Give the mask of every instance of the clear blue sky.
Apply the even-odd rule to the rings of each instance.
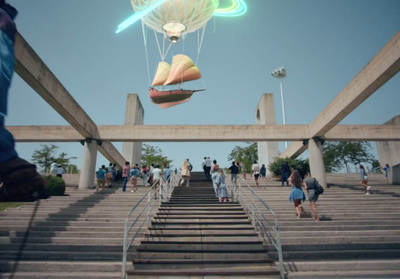
[[[283,82],[287,124],[309,124],[334,98],[400,28],[400,0],[247,0],[248,11],[244,16],[233,18],[215,18],[208,23],[198,66],[203,75],[196,87],[204,87],[206,91],[197,93],[187,103],[164,110],[151,103],[148,94],[149,85],[141,25],[137,23],[119,34],[115,34],[116,26],[133,13],[129,0],[71,0],[65,1],[43,0],[8,0],[19,12],[16,22],[19,31],[70,93],[94,121],[98,125],[124,125],[126,95],[137,92],[145,110],[144,125],[173,124],[255,124],[255,110],[263,93],[274,93],[277,124],[282,124],[279,81],[271,76],[271,71],[281,66],[286,66],[287,76]],[[9,94],[9,115],[6,119],[6,125],[69,125],[16,74],[15,74]],[[340,124],[381,124],[400,113],[400,78],[399,73],[343,120]],[[219,161],[222,166],[230,166],[227,157],[236,144],[244,147],[247,143],[147,143],[162,148],[163,154],[174,160],[175,166],[179,166],[185,158],[189,158],[196,170],[200,170],[203,156],[208,156]],[[60,151],[79,158],[71,162],[81,167],[83,149],[80,143],[59,143]],[[160,59],[153,34],[149,31],[148,38],[149,69],[152,76]],[[17,150],[22,158],[30,160],[34,150],[40,148],[39,143],[17,143]],[[189,34],[183,52],[195,60],[197,48],[190,42],[197,34]],[[99,152],[97,165],[109,163]],[[122,151],[122,143],[114,143],[118,150]],[[284,144],[280,142],[279,149],[283,151]]]

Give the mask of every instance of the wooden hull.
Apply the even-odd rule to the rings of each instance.
[[[150,88],[149,93],[150,97],[153,103],[157,104],[161,107],[163,108],[167,108],[175,105],[183,103],[188,101],[192,95],[194,93],[198,91],[202,91],[205,89],[199,90],[183,90],[185,89],[177,90],[169,90],[161,91],[163,90],[158,90],[155,88]]]

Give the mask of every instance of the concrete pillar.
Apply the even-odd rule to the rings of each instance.
[[[400,184],[400,141],[386,141],[384,142],[376,142],[377,146],[378,153],[379,159],[381,166],[385,166],[385,164],[389,164],[390,170],[388,174],[390,184]],[[400,115],[398,115],[383,124],[385,125],[400,125]]]
[[[274,99],[272,93],[264,93],[262,96],[260,101],[256,109],[256,124],[261,125],[276,125],[274,106]],[[265,164],[267,171],[267,175],[271,174],[268,169],[268,165],[274,161],[274,158],[278,156],[278,142],[257,142],[258,154],[258,161],[260,165]]]
[[[316,178],[323,187],[326,187],[327,185],[325,173],[325,169],[323,160],[323,156],[321,146],[321,141],[312,139],[311,138],[308,142],[309,159],[310,169],[311,175]]]
[[[127,99],[126,107],[125,124],[134,125],[143,125],[144,117],[144,110],[137,94],[128,94]],[[123,157],[132,165],[136,163],[140,164],[141,160],[141,156],[142,142],[124,142],[122,152]]]
[[[80,176],[79,185],[79,189],[89,189],[93,188],[96,168],[97,150],[97,143],[95,140],[88,143],[84,141],[83,153],[82,168]]]

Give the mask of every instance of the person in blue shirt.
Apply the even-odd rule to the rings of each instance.
[[[389,164],[386,164],[384,168],[383,166],[382,168],[385,172],[385,177],[386,175],[387,182],[389,182],[388,171],[389,173],[390,168]]]
[[[164,165],[163,174],[165,178],[166,183],[170,183],[170,173],[171,173],[168,165],[166,165],[165,167]]]
[[[129,175],[129,179],[131,183],[131,192],[135,192],[138,191],[137,183],[137,179],[140,175],[140,172],[138,164],[135,164],[131,170],[130,171]]]
[[[107,179],[107,171],[105,167],[105,165],[101,165],[103,166],[96,172],[97,183],[96,188],[96,192],[98,192],[100,185],[102,189],[102,193],[104,191],[106,179]]]

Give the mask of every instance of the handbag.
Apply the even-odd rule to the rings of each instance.
[[[314,177],[314,190],[316,195],[320,195],[324,193],[324,189]]]

